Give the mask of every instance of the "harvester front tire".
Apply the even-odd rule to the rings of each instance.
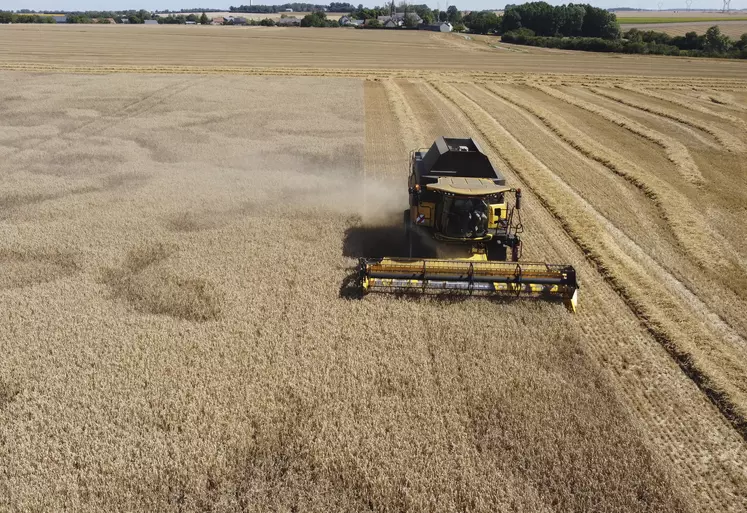
[[[409,257],[413,257],[413,238],[414,236],[411,224],[411,220],[410,209],[404,210],[403,219],[405,234],[405,239],[407,247],[407,254]]]
[[[487,249],[488,260],[493,261],[507,261],[507,247],[502,244],[490,244]]]

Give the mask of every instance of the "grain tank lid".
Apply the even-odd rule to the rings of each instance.
[[[427,175],[483,178],[495,180],[498,185],[505,185],[505,178],[496,171],[488,158],[482,151],[478,144],[472,138],[446,138],[442,136],[437,138],[422,160],[422,172]]]
[[[496,185],[493,180],[480,178],[458,177],[439,177],[436,183],[426,185],[427,189],[437,191],[458,195],[475,196],[482,196],[501,193],[511,190],[508,187]]]

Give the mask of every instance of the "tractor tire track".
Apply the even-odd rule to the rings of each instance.
[[[123,122],[141,115],[166,102],[173,97],[185,92],[194,86],[203,77],[196,77],[174,84],[170,84],[159,89],[146,96],[142,97],[118,110],[114,115],[101,119],[95,119],[80,125],[67,134],[82,133],[89,135],[94,135],[101,134],[113,127]]]
[[[412,149],[423,147],[426,143],[426,139],[420,130],[420,126],[415,115],[404,97],[402,89],[394,80],[387,80],[382,82],[387,95],[389,105],[396,117],[402,130],[402,140],[407,148]]]

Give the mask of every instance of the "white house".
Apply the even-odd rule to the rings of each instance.
[[[357,20],[352,18],[348,16],[341,16],[339,20],[339,24],[342,26],[356,26],[363,25],[364,21],[365,20]]]

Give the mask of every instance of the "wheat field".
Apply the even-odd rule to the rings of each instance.
[[[652,30],[658,32],[663,32],[672,36],[683,36],[689,32],[695,32],[700,35],[704,34],[712,26],[717,25],[721,32],[736,41],[740,39],[741,35],[747,33],[747,20],[736,21],[728,19],[724,21],[695,21],[656,23],[646,23],[642,24],[634,23],[627,23],[621,24],[621,30],[626,31],[632,28],[637,28],[642,31]]]
[[[51,27],[41,39],[15,27],[1,27],[0,66],[0,511],[608,511],[631,512],[744,511],[747,507],[747,272],[747,129],[747,78],[743,69],[708,59],[693,61],[693,70],[654,57],[626,58],[616,74],[602,57],[553,52],[554,69],[542,71],[547,52],[521,55],[457,37],[383,33],[369,42],[365,31],[318,30],[319,40],[285,39],[289,31],[208,32],[191,40],[185,29],[169,32],[176,42],[195,45],[192,62],[174,62],[176,51],[157,36],[139,48],[144,33],[121,31],[119,43],[137,33],[132,52],[123,55],[94,28]],[[580,311],[572,316],[561,305],[536,302],[369,296],[359,300],[347,294],[358,256],[402,255],[408,152],[441,136],[474,136],[512,185],[524,189],[525,259],[574,264],[581,279]],[[203,47],[226,46],[223,37],[276,46],[276,54],[237,62],[238,48],[203,62]],[[302,50],[314,55],[313,66],[303,66]],[[397,47],[400,61],[380,57]]]

